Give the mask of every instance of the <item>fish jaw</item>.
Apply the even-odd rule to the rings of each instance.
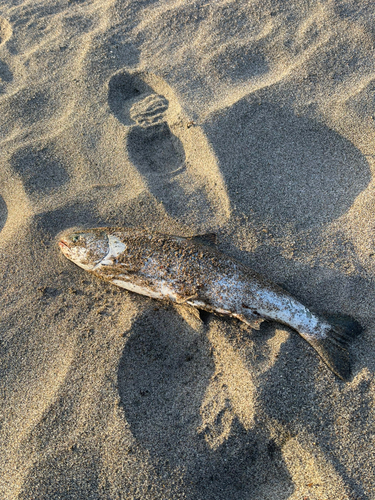
[[[58,245],[63,255],[80,267],[88,271],[93,271],[96,266],[105,258],[108,253],[109,247],[108,237],[105,231],[98,229],[94,230],[68,230],[59,235]]]
[[[61,239],[58,243],[58,244],[63,255],[69,259],[71,259],[72,253],[66,241],[62,240]]]

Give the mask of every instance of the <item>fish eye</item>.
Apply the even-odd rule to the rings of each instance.
[[[80,240],[80,236],[78,235],[74,235],[71,237],[71,241],[74,243],[78,242]]]

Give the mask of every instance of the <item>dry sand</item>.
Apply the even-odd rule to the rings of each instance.
[[[0,239],[1,409],[0,498],[6,500],[96,499],[281,500],[370,500],[375,498],[374,358],[375,304],[375,187],[372,173],[375,166],[375,11],[371,0],[284,1],[186,0],[3,0],[0,7]],[[351,315],[364,325],[364,333],[351,346],[354,377],[346,384],[337,379],[299,335],[277,323],[265,324],[259,332],[249,332],[236,321],[210,316],[205,324],[186,307],[174,307],[117,289],[95,279],[62,257],[56,247],[55,234],[72,225],[137,225],[181,235],[216,231],[220,248],[284,286],[315,311]]]

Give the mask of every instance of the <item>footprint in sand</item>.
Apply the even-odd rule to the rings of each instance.
[[[163,193],[162,199],[168,194],[162,189],[168,186],[168,179],[160,182],[160,176],[174,177],[186,169],[186,161],[184,149],[180,140],[174,136],[165,120],[165,113],[168,107],[168,101],[162,96],[156,94],[152,94],[135,103],[130,109],[130,116],[138,126],[134,127],[130,132],[128,138],[128,152],[134,164],[136,164],[140,173],[145,177],[149,176],[150,180],[154,173],[156,175],[154,180],[159,181],[159,195]]]
[[[221,174],[207,140],[199,126],[188,126],[189,120],[184,114],[172,89],[159,77],[146,73],[121,71],[113,76],[109,83],[108,101],[110,109],[119,121],[130,128],[126,141],[126,149],[129,159],[141,175],[148,189],[163,205],[168,214],[187,223],[193,223],[204,219],[207,225],[221,223],[229,217],[229,201]]]

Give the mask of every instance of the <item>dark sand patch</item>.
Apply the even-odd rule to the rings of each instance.
[[[34,147],[26,147],[16,152],[12,157],[10,162],[13,170],[21,176],[26,192],[32,194],[44,191],[49,191],[61,187],[69,181],[69,175],[62,161],[56,155],[52,148],[44,147],[38,149]]]

